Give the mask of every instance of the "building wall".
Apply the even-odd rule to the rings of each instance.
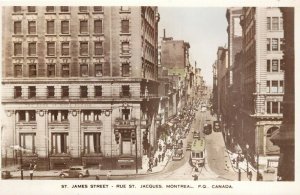
[[[55,7],[54,12],[46,13],[46,7],[36,7],[36,11],[29,13],[26,6],[22,6],[21,12],[15,13],[12,7],[3,7],[3,53],[2,106],[9,119],[5,120],[3,125],[5,140],[2,145],[2,151],[7,150],[2,157],[5,162],[19,160],[21,156],[9,147],[22,144],[21,135],[25,133],[34,135],[34,146],[36,151],[24,156],[24,163],[34,160],[38,160],[39,169],[55,168],[55,163],[62,164],[82,164],[91,163],[96,164],[103,163],[103,168],[119,168],[135,162],[135,145],[137,145],[138,166],[141,167],[142,149],[142,120],[147,119],[146,124],[150,132],[148,136],[152,144],[155,143],[156,125],[153,121],[156,116],[154,110],[158,108],[157,85],[157,67],[156,54],[157,46],[155,42],[157,35],[155,35],[157,7],[102,7],[102,11],[97,12],[91,7],[87,7],[87,12],[79,12],[79,7],[69,7],[69,12],[62,13],[59,6]],[[101,153],[90,156],[85,154],[85,133],[96,133],[100,133]],[[135,130],[137,139],[135,143],[130,141],[130,158],[120,161],[122,148],[122,137],[127,132],[131,133]],[[53,154],[53,133],[68,133],[68,137],[63,141],[67,147],[65,152],[58,154]],[[55,32],[50,35],[46,33],[46,21],[55,20]],[[103,55],[94,54],[94,42],[103,41]],[[61,34],[61,21],[69,20],[70,34]],[[94,33],[94,20],[103,20],[102,33]],[[22,42],[22,55],[14,56],[14,42]],[[28,56],[28,42],[36,42],[36,55]],[[85,111],[92,112],[88,115],[93,119],[96,112],[100,112],[99,121],[85,121]],[[28,21],[36,21],[36,33],[32,35],[28,33]],[[13,29],[14,25],[13,21],[22,21],[22,32],[15,34]],[[129,20],[129,33],[121,32],[121,20]],[[80,55],[80,42],[88,42],[88,54]],[[61,46],[63,42],[69,42],[69,55],[62,56]],[[80,33],[80,20],[88,20],[87,33]],[[50,56],[47,53],[47,42],[55,42],[54,54]],[[62,74],[62,64],[69,64],[69,76],[65,77]],[[122,75],[122,63],[129,63],[129,75]],[[29,64],[36,64],[36,76],[29,76]],[[47,68],[48,64],[55,64],[55,74],[49,77]],[[62,86],[67,86],[69,90],[69,97],[62,98]],[[122,52],[122,45],[124,41],[129,42],[129,53]],[[22,75],[15,76],[15,65],[22,65]],[[87,74],[81,75],[80,64],[88,64]],[[34,86],[36,90],[36,97],[29,97],[29,86]],[[87,86],[87,97],[81,97],[80,86]],[[49,98],[47,86],[54,86],[54,96]],[[102,86],[102,94],[96,98],[95,86]],[[102,74],[96,74],[95,64],[102,64]],[[123,109],[129,109],[130,113],[128,119],[122,115]],[[15,97],[16,87],[21,87],[21,97]],[[61,121],[62,111],[66,111],[68,121]],[[129,86],[129,92],[127,96],[122,89],[124,85]],[[27,120],[19,121],[20,114],[24,112]],[[51,121],[55,112],[57,111],[57,121]],[[120,143],[115,142],[119,131]],[[35,120],[31,113],[35,111]],[[152,105],[146,110],[147,105]]]

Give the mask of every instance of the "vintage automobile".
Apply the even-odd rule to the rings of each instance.
[[[175,153],[172,158],[173,161],[175,161],[183,159],[184,156],[183,151],[182,149],[177,149],[176,148]]]
[[[88,170],[83,167],[85,166],[70,166],[70,168],[68,169],[64,169],[60,172],[59,177],[63,178],[68,177],[76,177],[81,178],[87,176],[89,176],[89,172]]]
[[[204,134],[208,135],[212,133],[212,125],[208,123],[206,123],[205,125],[204,123],[203,132]]]
[[[186,147],[186,151],[190,151],[191,150],[192,142],[188,142]]]
[[[9,171],[2,171],[1,174],[2,179],[8,179],[12,177],[11,172]]]

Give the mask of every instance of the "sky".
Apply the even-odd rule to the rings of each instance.
[[[190,43],[190,62],[193,66],[196,60],[197,63],[197,67],[201,68],[202,74],[207,85],[212,86],[213,79],[212,70],[212,66],[216,59],[217,47],[227,45],[227,31],[226,8],[224,7],[183,7],[159,7],[158,9],[160,14],[159,31],[159,37],[163,37],[163,29],[166,29],[166,37],[172,37],[176,40],[183,40]]]

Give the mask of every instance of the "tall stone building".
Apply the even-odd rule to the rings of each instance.
[[[247,143],[250,147],[250,152],[252,157],[256,154],[260,155],[259,164],[267,165],[273,161],[278,159],[279,147],[274,145],[270,140],[271,136],[279,129],[282,122],[282,105],[284,90],[283,54],[283,23],[282,14],[279,8],[271,7],[260,7],[256,8],[252,7],[245,7],[241,17],[241,24],[243,32],[243,51],[241,79],[241,106],[239,116],[240,126],[242,129],[242,138],[244,147]]]
[[[3,49],[2,73],[2,105],[5,113],[2,119],[2,165],[7,165],[18,162],[22,158],[24,166],[32,161],[37,161],[38,169],[54,169],[64,167],[71,164],[82,164],[88,166],[97,166],[101,164],[103,169],[122,168],[140,168],[143,154],[147,152],[150,145],[155,145],[155,115],[159,99],[157,95],[157,25],[159,18],[157,7],[107,7],[97,6],[91,7],[47,6],[43,7],[27,6],[3,7],[2,45]],[[16,145],[21,146],[22,150],[16,149]]]

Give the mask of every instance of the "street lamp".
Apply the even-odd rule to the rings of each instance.
[[[241,171],[239,165],[239,164],[241,157],[241,153],[239,150],[237,160],[238,176],[238,181],[241,181]]]
[[[250,145],[246,144],[246,154],[247,168],[247,177],[249,173],[248,162],[248,152],[249,146]]]

